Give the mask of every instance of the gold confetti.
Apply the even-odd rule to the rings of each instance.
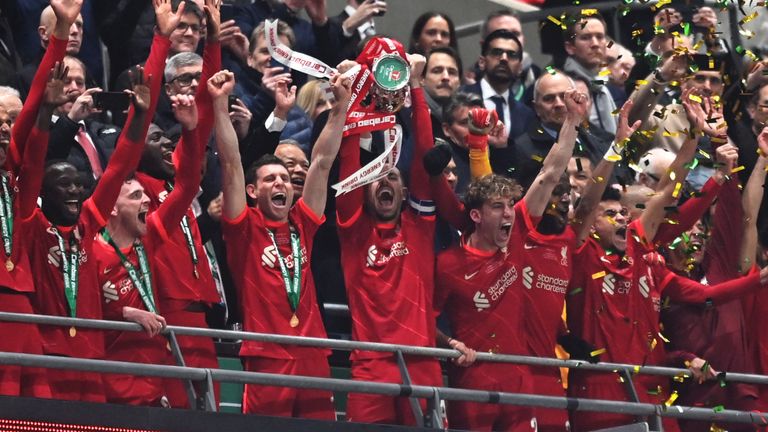
[[[602,348],[600,349],[595,350],[591,352],[590,351],[590,356],[593,357],[604,354],[607,350],[606,348]]]
[[[666,343],[670,343],[670,339],[669,341],[661,332],[658,332],[659,337]]]
[[[742,25],[751,21],[757,17],[758,16],[758,12],[756,10],[755,12],[751,14],[746,16],[739,21],[739,24]]]
[[[670,407],[677,399],[678,398],[678,394],[677,391],[673,391],[673,392],[664,404],[665,404],[666,407]]]
[[[689,97],[689,99],[698,103],[702,103],[702,101],[701,97],[698,96],[693,94],[690,94]]]
[[[605,276],[606,274],[606,272],[605,271],[601,271],[593,274],[592,277],[593,280],[601,278]]]
[[[745,169],[745,167],[746,166],[742,165],[735,168],[731,171],[732,174],[735,173],[739,172]]]
[[[679,183],[676,183],[672,196],[674,197],[672,198],[678,198],[682,187],[682,183],[678,182]]]
[[[610,155],[612,156],[607,156],[605,159],[612,162],[617,162],[621,160],[623,158],[619,155]]]
[[[606,76],[611,74],[611,70],[606,68],[606,69],[601,70],[598,75],[599,76]]]
[[[545,159],[542,156],[538,155],[532,155],[531,158],[532,159],[538,162],[541,162]]]

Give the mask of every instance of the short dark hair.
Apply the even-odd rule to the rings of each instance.
[[[258,179],[257,173],[259,168],[263,166],[272,165],[279,165],[287,169],[286,165],[283,161],[273,154],[265,154],[253,163],[247,170],[245,174],[245,180],[246,184],[255,184]]]
[[[478,94],[462,92],[456,92],[450,99],[443,110],[442,122],[445,123],[450,124],[454,123],[453,112],[460,107],[477,107],[484,108],[484,103]]]
[[[598,11],[594,11],[590,15],[576,14],[567,15],[564,19],[563,23],[565,26],[563,33],[563,41],[573,43],[573,39],[575,38],[577,25],[580,29],[584,27],[584,22],[589,19],[596,19],[602,23],[605,31],[607,32],[607,25],[603,16]]]
[[[430,19],[437,17],[445,19],[448,24],[450,36],[449,46],[458,51],[458,42],[456,36],[455,27],[451,18],[445,13],[433,11],[428,11],[419,16],[414,23],[411,33],[408,50],[409,53],[423,52],[426,47],[420,47],[418,43],[422,30]]]
[[[193,14],[198,17],[202,25],[204,20],[205,16],[204,12],[197,4],[192,1],[185,1],[184,15]],[[181,0],[176,0],[172,2],[174,11],[178,10]]]
[[[609,184],[603,193],[601,197],[601,201],[621,201],[622,195],[620,191]]]
[[[456,63],[459,73],[459,77],[463,76],[463,67],[461,59],[457,51],[449,46],[447,47],[437,47],[430,50],[426,55],[426,60],[427,66],[430,58],[433,54],[440,53],[445,54],[453,58]],[[425,64],[424,72],[426,75],[427,68]]]
[[[487,15],[482,25],[481,33],[483,40],[488,37],[488,25],[490,21],[496,18],[503,17],[512,17],[520,21],[519,15],[515,12],[511,10],[505,9],[500,9],[502,10],[497,10]]]
[[[517,44],[518,48],[518,59],[522,59],[522,52],[523,48],[521,43],[515,34],[505,29],[500,29],[494,31],[487,36],[484,40],[482,45],[481,54],[484,56],[488,54],[489,46],[491,42],[497,39],[511,39]]]

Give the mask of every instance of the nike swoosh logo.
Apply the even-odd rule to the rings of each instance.
[[[537,246],[534,245],[531,245],[527,243],[525,243],[524,246],[525,249],[533,249]]]
[[[105,267],[103,272],[105,275],[111,272],[114,269],[111,267]]]
[[[472,273],[466,274],[464,276],[465,280],[468,280],[475,276],[479,271],[477,271]]]

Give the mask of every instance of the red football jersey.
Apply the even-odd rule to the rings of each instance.
[[[362,208],[346,222],[338,225],[342,262],[352,322],[352,336],[354,340],[430,347],[435,345],[435,317],[432,311],[434,272],[434,232],[435,216],[418,215],[410,209],[402,212],[399,225],[391,224],[376,224]],[[372,358],[390,356],[392,353],[354,352],[352,359]]]
[[[265,219],[259,208],[248,207],[234,220],[222,219],[223,236],[226,244],[228,261],[238,291],[244,319],[244,330],[254,332],[323,338],[327,337],[317,304],[316,291],[309,261],[312,251],[314,236],[324,217],[316,215],[300,198],[289,212],[289,223],[278,224]],[[293,261],[290,242],[291,226],[298,232],[301,246],[301,286],[299,304],[295,313],[300,322],[297,327],[290,327],[290,320],[294,313],[291,309],[276,252],[268,231],[272,231],[280,254],[286,262],[289,274],[293,275]],[[252,341],[244,341],[239,355],[287,359],[299,359],[330,355],[330,350],[311,347],[304,347]]]
[[[187,218],[192,235],[193,242],[199,262],[194,266],[185,236],[180,223],[175,229],[168,231],[168,238],[150,257],[153,267],[157,269],[157,292],[162,310],[179,310],[180,301],[211,303],[218,303],[220,298],[216,289],[207,259],[200,232],[194,214],[190,208],[187,212]],[[143,173],[136,173],[136,177],[141,183],[150,199],[150,214],[156,210],[168,195],[164,181],[153,178]],[[195,277],[195,267],[199,278]]]
[[[22,222],[27,249],[30,255],[32,272],[36,288],[33,298],[33,305],[36,313],[59,316],[70,316],[68,305],[64,290],[64,275],[61,264],[62,256],[57,237],[54,233],[52,225],[40,209],[36,209],[30,218]],[[88,199],[83,204],[78,223],[70,227],[57,227],[66,247],[69,245],[70,238],[78,239],[80,249],[79,268],[79,278],[76,307],[76,316],[80,318],[102,319],[102,311],[97,274],[96,260],[91,256],[95,236],[105,224],[106,216],[99,212],[92,199]],[[95,358],[104,356],[104,341],[102,332],[97,330],[78,329],[73,337],[70,329],[60,326],[40,326],[46,353],[78,357]]]
[[[455,246],[440,254],[437,259],[435,281],[435,309],[446,314],[450,322],[452,336],[478,351],[509,354],[525,354],[527,350],[521,331],[523,324],[521,265],[515,252],[508,250],[499,250],[495,252],[477,250],[466,245]]]
[[[521,292],[525,313],[524,327],[528,350],[527,354],[543,357],[555,357],[556,337],[565,330],[562,315],[565,302],[565,295],[571,276],[572,251],[575,245],[575,234],[569,225],[562,234],[546,235],[539,233],[536,228],[540,218],[532,218],[523,199],[515,205],[515,219],[509,243],[512,253],[521,260],[521,281],[523,289]],[[549,368],[553,373],[557,373],[556,368]]]

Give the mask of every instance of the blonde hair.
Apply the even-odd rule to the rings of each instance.
[[[318,102],[324,99],[323,90],[320,86],[321,81],[317,80],[310,80],[303,85],[299,90],[296,99],[296,104],[314,121],[313,115]]]

